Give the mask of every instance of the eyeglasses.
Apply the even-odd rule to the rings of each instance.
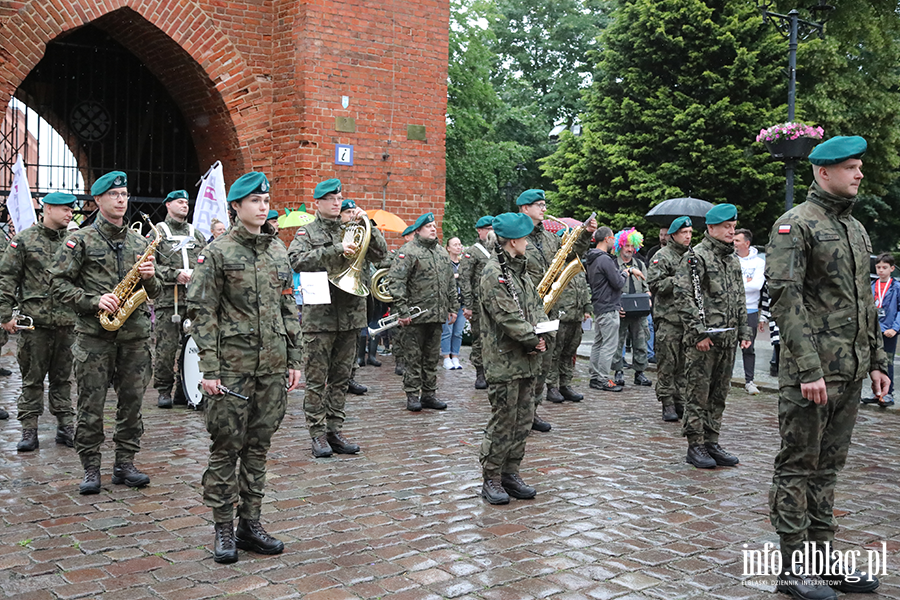
[[[533,206],[537,207],[541,209],[546,209],[546,204],[545,202],[542,202],[538,203],[533,203]]]
[[[105,193],[111,198],[116,200],[123,199],[127,200],[130,198],[130,194],[127,192],[115,192],[109,191]]]

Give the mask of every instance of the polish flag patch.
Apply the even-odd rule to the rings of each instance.
[[[654,266],[656,263],[657,265],[659,261],[658,259],[654,259],[653,262]]]
[[[398,258],[405,258],[405,255],[403,253],[399,253],[398,256]]]
[[[306,235],[306,234],[305,230],[298,230],[297,235],[299,236]]]
[[[784,224],[779,226],[778,233],[781,234],[789,234],[791,231],[791,227],[793,227],[789,224]]]
[[[13,241],[12,242],[11,240],[10,245],[12,248],[17,248],[17,242]]]
[[[76,246],[76,242],[73,240],[69,240],[66,242],[66,246],[67,246],[74,249]]]
[[[202,264],[204,262],[205,258],[203,255],[199,255],[197,260],[198,264]]]

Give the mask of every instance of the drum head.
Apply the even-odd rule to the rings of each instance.
[[[182,387],[190,407],[198,409],[202,401],[202,392],[201,387],[202,374],[200,370],[199,348],[191,336],[185,338],[182,349],[180,371],[181,371]]]

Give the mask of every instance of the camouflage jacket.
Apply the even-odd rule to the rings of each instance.
[[[675,278],[682,257],[689,247],[670,240],[668,244],[656,252],[650,262],[647,274],[647,284],[653,297],[653,319],[666,322],[681,327],[681,321],[677,305],[675,301]]]
[[[285,246],[277,242],[268,225],[263,225],[263,233],[258,235],[249,232],[237,219],[230,229],[202,251],[188,291],[188,315],[192,322],[192,335],[199,349],[200,367],[205,379],[218,379],[222,374],[259,376],[284,373],[289,369],[300,369],[300,327],[296,304],[293,296],[291,271]]]
[[[585,273],[578,273],[571,281],[569,285],[563,290],[559,300],[555,307],[559,313],[559,317],[562,322],[583,322],[585,314],[591,314],[593,311],[590,289],[587,282],[587,278]]]
[[[55,263],[56,255],[70,233],[64,228],[60,230],[49,229],[41,224],[35,224],[14,237],[0,259],[0,322],[5,323],[11,319],[14,308],[18,307],[21,313],[32,318],[35,326],[49,327],[73,326],[76,315],[71,307],[50,293],[51,281],[49,270]]]
[[[870,264],[871,244],[865,228],[850,214],[857,198],[841,198],[827,193],[814,183],[810,188],[806,201],[787,212],[773,226],[766,250],[766,283],[771,300],[771,310],[780,330],[782,349],[779,382],[781,386],[795,386],[824,378],[826,382],[862,380],[872,370],[887,371],[887,359],[882,346],[880,327],[870,288]]]
[[[528,274],[537,287],[553,261],[554,257],[561,247],[561,238],[555,234],[551,233],[544,228],[542,223],[538,223],[527,237],[528,243],[526,250]],[[583,254],[587,251],[590,244],[592,234],[585,230],[575,243],[572,251],[566,258],[566,263]],[[558,318],[559,309],[555,305],[548,314],[552,320]]]
[[[639,278],[630,274],[626,274],[626,279],[622,290],[623,294],[629,294],[633,293],[638,294],[650,292],[647,280]],[[645,263],[636,256],[633,256],[630,262],[626,264],[623,260],[621,256],[616,256],[616,264],[619,270],[623,271],[627,268],[631,267],[640,270],[646,278],[647,274],[647,268]]]
[[[184,238],[190,235],[191,226],[187,223],[167,217],[163,223],[156,224],[161,236],[161,241],[157,248],[156,255],[156,270],[164,285],[163,293],[154,301],[154,307],[174,307],[174,288],[178,287],[178,294],[179,304],[186,305],[186,291],[184,285],[176,285],[176,280],[178,273],[186,268],[192,270],[196,268],[197,258],[206,244],[203,234],[198,230],[194,230],[193,239],[181,250],[174,251]],[[166,227],[172,235],[171,240],[166,231]],[[153,236],[152,230],[148,237]]]
[[[149,246],[149,241],[126,226],[118,226],[111,223],[98,212],[92,224],[71,233],[61,247],[51,271],[51,295],[73,308],[76,314],[75,329],[77,333],[121,341],[128,341],[149,338],[151,329],[149,306],[144,302],[134,311],[119,330],[111,333],[103,329],[97,316],[100,296],[113,292],[115,288],[125,277]],[[149,279],[139,279],[135,290],[142,286],[151,300],[158,297],[163,289],[158,274]]]
[[[409,316],[411,307],[417,307],[428,312],[414,320],[413,324],[436,323],[444,323],[448,317],[448,313],[458,311],[459,305],[456,281],[448,253],[436,240],[426,240],[416,234],[415,238],[400,248],[390,268],[388,278],[395,312],[403,319]]]
[[[541,340],[534,332],[534,326],[540,322],[548,320],[543,310],[543,304],[528,273],[526,257],[512,258],[504,251],[508,266],[508,274],[516,290],[519,302],[518,306],[506,285],[497,256],[492,256],[483,269],[480,285],[481,308],[481,329],[485,375],[489,383],[501,383],[519,379],[538,376],[541,371],[542,353],[530,354]],[[525,319],[519,313],[520,305]]]
[[[460,260],[459,271],[459,286],[464,307],[473,311],[476,315],[480,313],[480,305],[479,288],[481,275],[484,267],[492,253],[485,242],[479,242],[465,250]]]
[[[751,332],[747,324],[746,304],[742,274],[734,246],[715,239],[706,232],[703,240],[694,248],[694,252],[685,252],[679,264],[675,279],[675,300],[685,332],[685,343],[692,346],[708,337],[712,338],[714,344],[721,340],[750,340]],[[706,321],[701,320],[696,299],[691,266],[688,261],[696,256],[696,270],[699,280]],[[706,332],[711,328],[734,328],[735,331],[710,334]]]
[[[318,212],[315,221],[298,229],[288,251],[292,268],[297,272],[318,272],[325,271],[331,276],[341,273],[351,265],[352,260],[344,256],[342,242],[344,233],[340,219],[326,219]],[[331,303],[303,306],[303,332],[332,332],[359,329],[366,326],[366,298],[350,294],[330,284]],[[380,230],[372,228],[371,239],[366,255],[367,261],[373,263],[381,262],[387,253],[387,245]],[[370,279],[368,263],[363,265],[361,280],[365,283]]]

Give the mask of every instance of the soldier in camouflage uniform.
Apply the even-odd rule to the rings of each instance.
[[[543,228],[543,221],[546,210],[546,202],[543,190],[532,189],[524,191],[518,198],[517,202],[520,212],[530,216],[535,227],[528,236],[527,257],[527,269],[532,280],[537,287],[561,246],[560,238]],[[541,373],[535,378],[534,399],[536,408],[543,400],[543,391],[546,378],[553,368],[554,345],[557,337],[551,333],[543,337],[547,344],[547,351],[542,354],[542,364]],[[582,255],[589,247],[593,233],[597,228],[596,220],[592,218],[574,245],[573,250],[566,258],[567,262]],[[551,430],[551,424],[541,419],[535,409],[533,430],[544,432]],[[559,309],[554,306],[548,314],[550,321],[559,318]],[[554,394],[552,399],[558,401],[558,397]]]
[[[156,225],[163,238],[156,252],[156,270],[164,285],[163,293],[154,302],[156,339],[155,344],[154,387],[158,393],[157,405],[161,408],[171,408],[173,404],[172,390],[175,385],[174,403],[186,405],[187,401],[181,388],[181,382],[176,380],[174,366],[180,363],[180,353],[182,334],[182,318],[186,313],[186,287],[189,283],[199,255],[206,244],[203,234],[186,221],[189,210],[188,195],[184,189],[169,193],[165,200],[167,219]],[[177,314],[176,304],[181,304]]]
[[[475,389],[487,389],[487,384],[485,378],[482,357],[482,341],[480,329],[480,298],[478,294],[481,275],[483,268],[490,256],[490,249],[485,246],[485,239],[492,229],[493,216],[485,216],[476,221],[476,231],[480,240],[465,250],[460,260],[459,271],[459,284],[464,307],[464,315],[470,324],[471,346],[470,360],[476,369]]]
[[[333,453],[352,454],[359,452],[359,446],[345,438],[342,433],[346,395],[356,354],[358,336],[361,329],[367,326],[366,298],[351,294],[329,283],[331,304],[305,305],[302,329],[306,379],[307,384],[304,402],[307,423],[312,441],[313,457],[328,457]],[[356,258],[357,246],[354,242],[343,243],[344,229],[341,217],[343,199],[340,179],[329,179],[317,185],[314,192],[317,208],[315,221],[298,229],[289,249],[291,267],[298,272],[326,272],[332,277],[346,270]],[[366,259],[375,262],[381,261],[388,250],[381,231],[373,226]],[[355,220],[365,216],[365,211],[355,206],[348,211],[348,217]]]
[[[533,422],[533,381],[541,369],[541,353],[546,351],[546,339],[535,334],[535,325],[547,319],[535,287],[527,272],[526,257],[527,236],[535,226],[525,214],[506,213],[494,218],[494,232],[502,247],[502,256],[494,255],[484,267],[480,283],[484,336],[484,354],[491,414],[481,447],[480,456],[484,479],[482,495],[490,504],[508,504],[510,496],[521,499],[535,498],[536,490],[524,482],[519,474],[527,438]],[[491,235],[491,247],[496,243]]]
[[[684,331],[675,299],[675,276],[683,256],[690,246],[693,231],[690,217],[683,216],[674,220],[668,230],[669,242],[653,255],[648,268],[647,283],[653,297],[653,315],[655,331],[655,349],[657,357],[657,372],[656,395],[662,406],[662,419],[668,422],[678,421],[684,413],[684,396],[687,385],[684,368]]]
[[[397,327],[392,330],[392,355],[394,356],[395,364],[394,374],[402,377],[405,373],[405,368],[404,353],[406,346],[405,342],[408,331],[405,327]],[[378,267],[390,269],[400,249],[406,244],[412,242],[415,237],[415,232],[411,224],[400,234],[404,241],[400,248],[391,250],[386,257],[385,262]],[[392,303],[391,308],[392,313],[397,312]]]
[[[766,251],[766,281],[772,301],[772,313],[780,329],[782,345],[779,373],[779,426],[783,444],[777,456],[770,496],[770,519],[780,539],[783,562],[787,571],[793,552],[804,551],[805,542],[835,542],[834,493],[837,477],[845,463],[857,414],[863,379],[870,374],[873,391],[878,398],[887,393],[890,385],[878,318],[869,287],[871,243],[864,227],[851,215],[862,176],[860,158],[867,148],[864,138],[837,136],[817,146],[809,156],[815,178],[805,202],[788,211],[774,224]],[[788,591],[800,598],[834,598],[835,594],[826,595],[815,573],[806,578],[795,570],[778,584],[779,591]],[[826,577],[827,584],[843,592],[870,592],[878,586],[877,577],[864,575],[857,581],[838,575]]]
[[[702,242],[684,254],[675,277],[675,299],[684,329],[686,391],[683,424],[683,434],[688,440],[687,461],[699,469],[738,465],[738,458],[723,450],[719,443],[722,416],[731,382],[736,347],[740,339],[741,348],[749,346],[751,335],[748,325],[742,274],[733,243],[737,214],[736,206],[729,204],[719,204],[706,213],[707,231]],[[702,301],[702,311],[697,298],[698,293]]]
[[[71,219],[77,198],[73,195],[54,191],[43,198],[43,223],[33,225],[15,236],[0,261],[0,320],[6,333],[16,333],[16,321],[12,318],[14,307],[33,320],[34,330],[21,330],[17,351],[17,357],[22,377],[22,392],[17,401],[18,417],[22,427],[22,438],[16,447],[19,452],[32,451],[39,447],[37,431],[38,419],[43,412],[44,377],[49,379],[49,410],[57,420],[56,443],[74,447],[74,413],[71,396],[71,383],[74,313],[71,307],[62,303],[50,293],[50,278],[48,270],[55,262],[55,257],[68,235],[67,226]]]
[[[285,545],[268,534],[259,522],[264,490],[267,452],[286,412],[287,392],[296,388],[300,380],[300,329],[287,250],[266,223],[269,201],[269,185],[264,173],[252,172],[241,176],[230,188],[228,198],[232,228],[202,251],[188,291],[188,312],[199,353],[207,427],[211,438],[209,462],[202,479],[204,504],[212,508],[215,525],[214,561],[227,564],[238,560],[236,547],[261,554],[280,554]],[[233,530],[234,504],[238,503],[238,528]]]
[[[140,487],[149,484],[149,478],[133,465],[143,431],[141,404],[151,375],[150,330],[149,308],[145,302],[138,307],[116,331],[105,331],[98,318],[98,309],[113,314],[119,309],[120,301],[113,291],[135,265],[139,274],[138,283],[152,300],[160,295],[163,286],[155,273],[153,255],[136,264],[148,248],[149,241],[131,230],[124,221],[128,206],[127,178],[124,172],[114,171],[99,178],[91,188],[91,193],[100,208],[93,223],[71,234],[62,247],[51,270],[52,281],[51,295],[74,308],[76,339],[72,348],[78,389],[75,446],[85,471],[80,494],[94,494],[100,491],[101,446],[104,442],[103,415],[109,382],[113,382],[117,397],[116,425],[114,434],[115,458],[112,483]]]
[[[9,341],[9,335],[5,329],[0,328],[0,351],[2,351],[2,347]],[[8,245],[7,241],[5,239],[0,242],[0,260],[7,249]],[[0,408],[0,420],[6,420],[9,418],[9,414],[7,410],[1,407]],[[0,366],[0,376],[10,376],[13,372]]]
[[[437,380],[437,367],[440,356],[440,342],[443,323],[448,319],[451,324],[455,321],[459,306],[456,281],[447,251],[438,243],[436,226],[432,212],[418,217],[413,226],[415,239],[401,247],[391,266],[388,279],[395,310],[399,317],[400,326],[406,329],[403,354],[405,365],[403,384],[407,399],[407,411],[419,411],[423,408],[442,410],[448,405],[436,398]],[[410,310],[414,306],[426,312],[412,320]]]

